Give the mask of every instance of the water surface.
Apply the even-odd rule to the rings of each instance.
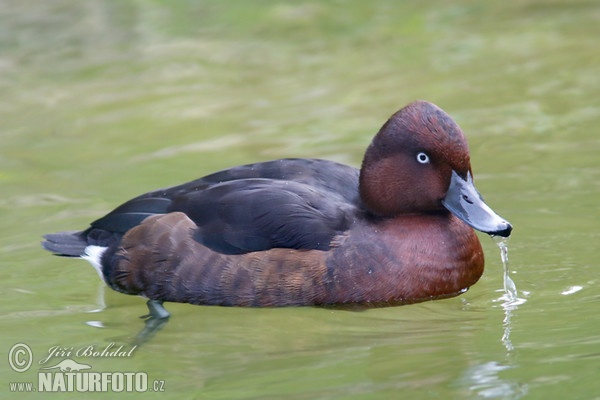
[[[358,312],[317,308],[241,309],[168,304],[172,320],[128,358],[75,358],[99,371],[143,371],[166,384],[160,398],[257,399],[519,398],[599,398],[600,322],[597,318],[600,169],[599,51],[600,7],[596,1],[463,1],[297,2],[61,1],[0,2],[0,276],[1,354],[20,341],[30,346],[36,363],[54,346],[77,348],[132,343],[143,328],[144,300],[103,289],[95,272],[85,262],[52,257],[38,246],[42,233],[82,228],[123,201],[148,190],[183,182],[232,165],[289,156],[328,158],[357,166],[373,134],[392,113],[414,99],[427,99],[441,106],[458,121],[468,136],[476,184],[488,203],[515,227],[509,246],[511,277],[525,302],[509,309],[503,304],[503,268],[497,246],[485,234],[480,236],[486,255],[486,273],[472,289],[454,299]],[[39,365],[21,374],[6,366],[0,372],[3,393],[8,394],[9,382],[35,381]],[[20,398],[40,398],[40,393],[18,394]]]

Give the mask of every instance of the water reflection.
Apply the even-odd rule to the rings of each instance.
[[[486,399],[493,398],[503,398],[518,399],[527,394],[528,389],[527,385],[514,381],[503,379],[499,376],[501,372],[517,367],[504,364],[492,361],[477,365],[466,371],[466,380],[470,391],[475,392],[479,396]]]
[[[508,257],[508,238],[495,237],[495,240],[500,250],[501,259],[503,264],[503,286],[502,295],[494,302],[499,302],[504,312],[504,317],[502,323],[503,330],[501,341],[506,350],[506,356],[504,362],[490,361],[476,365],[466,371],[465,378],[468,388],[482,398],[503,398],[518,399],[527,394],[528,386],[517,381],[509,379],[503,379],[500,375],[504,371],[520,367],[514,360],[515,348],[511,338],[513,312],[526,302],[525,298],[520,297],[515,283],[510,276],[510,269]],[[522,295],[528,295],[524,291]]]

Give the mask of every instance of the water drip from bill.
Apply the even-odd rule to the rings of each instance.
[[[527,301],[523,298],[519,298],[517,289],[515,283],[510,276],[510,268],[508,256],[508,238],[494,237],[495,240],[500,250],[500,253],[503,266],[503,276],[504,294],[497,300],[503,302],[501,306],[505,309],[516,309],[520,305]]]
[[[512,326],[511,321],[513,311],[526,302],[526,299],[518,297],[518,292],[515,283],[510,276],[510,269],[508,257],[508,238],[494,237],[495,241],[500,249],[501,258],[503,265],[503,275],[504,293],[497,301],[502,301],[502,307],[505,311],[503,323],[504,332],[501,341],[509,352],[513,351],[514,347],[510,338],[511,330]]]

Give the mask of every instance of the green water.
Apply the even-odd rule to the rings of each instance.
[[[114,343],[129,350],[144,324],[138,317],[146,312],[143,299],[104,290],[94,270],[83,261],[52,257],[38,246],[42,233],[82,228],[123,201],[145,191],[182,182],[232,165],[289,156],[328,158],[357,166],[372,136],[390,114],[414,99],[427,99],[441,106],[457,120],[468,136],[476,184],[487,202],[516,228],[509,242],[510,267],[522,304],[510,306],[502,300],[504,280],[499,248],[491,239],[481,234],[487,262],[484,277],[465,294],[448,300],[358,312],[318,308],[240,309],[167,304],[173,318],[152,338],[127,357],[70,357],[96,371],[147,373],[149,381],[164,381],[164,392],[137,394],[141,398],[255,399],[453,399],[600,399],[599,271],[600,127],[600,4],[596,1],[328,1],[91,1],[0,1],[0,333],[0,394],[10,396],[10,382],[38,382],[39,363],[54,345],[77,350],[94,344],[99,350]],[[34,353],[32,368],[17,374],[7,363],[8,352],[15,343],[26,343]],[[41,398],[44,393],[13,393],[12,398]],[[45,366],[54,365],[66,357],[53,357]],[[64,393],[53,396],[78,398],[82,394]]]

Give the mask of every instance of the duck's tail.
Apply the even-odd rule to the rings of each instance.
[[[102,257],[111,244],[115,243],[119,236],[109,232],[101,232],[91,229],[84,231],[71,231],[61,232],[44,235],[45,240],[41,243],[43,248],[59,256],[82,258],[91,263],[98,273],[101,279],[106,282],[103,272],[102,261]]]
[[[121,241],[122,233],[108,231],[101,229],[91,227],[83,231],[67,231],[48,234],[44,235],[45,240],[41,243],[43,248],[59,256],[72,257],[82,257],[87,255],[86,247],[93,246],[109,247],[117,245]]]
[[[68,257],[80,257],[85,255],[85,250],[88,245],[88,241],[83,231],[66,231],[65,232],[61,232],[43,235],[45,240],[41,243],[44,249],[53,253],[56,255]]]

